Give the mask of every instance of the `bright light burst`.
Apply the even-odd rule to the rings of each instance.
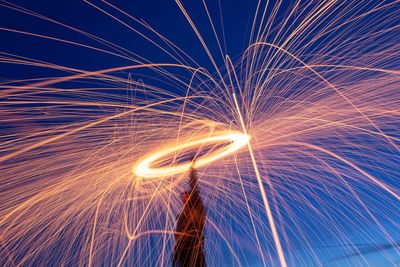
[[[206,232],[206,255],[208,266],[386,266],[400,264],[400,155],[399,151],[400,131],[400,5],[398,1],[336,1],[332,0],[259,2],[254,6],[250,30],[244,34],[249,42],[241,55],[233,60],[228,53],[225,35],[230,26],[224,23],[224,2],[200,1],[202,16],[193,16],[193,10],[177,0],[176,4],[204,50],[211,67],[202,66],[193,59],[195,51],[182,48],[178,41],[163,35],[149,24],[107,1],[84,0],[82,4],[102,13],[95,20],[111,19],[134,35],[139,33],[144,47],[150,44],[170,60],[158,63],[109,40],[67,24],[49,14],[40,14],[13,3],[0,1],[1,11],[17,13],[75,34],[76,39],[27,30],[22,27],[0,27],[1,34],[17,36],[22,43],[32,37],[39,42],[53,42],[57,46],[118,60],[127,64],[90,71],[49,62],[9,50],[0,51],[1,68],[17,68],[19,77],[1,81],[0,124],[0,266],[171,266],[176,217],[182,205],[178,195],[185,190],[191,155],[197,154],[196,168],[207,211]],[[49,71],[47,76],[25,77],[22,70],[34,71],[39,69]]]
[[[165,148],[161,149],[161,151],[151,152],[152,153],[133,166],[133,173],[140,177],[149,178],[155,178],[171,176],[189,171],[192,166],[195,168],[200,168],[235,152],[244,146],[248,144],[249,140],[248,136],[239,132],[238,133],[227,132],[223,132],[209,136],[198,137],[194,140],[188,140],[181,143],[174,143]],[[157,168],[152,168],[151,166],[154,162],[175,152],[180,152],[185,149],[198,146],[202,147],[209,143],[218,143],[222,141],[230,141],[231,143],[227,146],[225,146],[210,154],[196,159],[195,163],[188,162],[183,164]]]

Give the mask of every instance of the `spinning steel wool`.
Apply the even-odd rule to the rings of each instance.
[[[244,1],[233,16],[235,1],[178,1],[169,10],[161,0],[156,7],[147,7],[149,14],[133,15],[140,3],[130,1],[116,5],[106,0],[57,1],[95,20],[78,22],[78,15],[60,9],[42,8],[30,1],[23,3],[0,1],[1,38],[0,51],[0,126],[0,266],[171,266],[177,217],[182,208],[181,193],[188,190],[187,180],[194,155],[199,190],[206,210],[204,251],[208,266],[397,266],[400,261],[400,151],[400,16],[399,1],[253,1]]]

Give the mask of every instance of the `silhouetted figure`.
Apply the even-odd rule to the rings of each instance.
[[[198,190],[196,173],[192,166],[190,173],[189,181],[190,185],[190,191],[185,192],[182,194],[183,208],[178,217],[177,222],[176,237],[173,261],[175,267],[202,267],[206,266],[204,251],[204,230],[205,218],[206,216],[204,206]]]

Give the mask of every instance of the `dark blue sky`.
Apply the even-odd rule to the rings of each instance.
[[[86,3],[78,0],[59,1],[55,0],[16,0],[12,3],[102,38],[112,42],[152,62],[159,63],[174,62],[174,60],[152,44],[120,23]],[[104,53],[77,46],[56,41],[9,32],[2,30],[0,34],[0,51],[2,52],[44,61],[72,68],[87,70],[97,70],[135,64],[127,60]],[[138,19],[142,19],[160,33],[180,47],[186,52],[201,66],[213,73],[215,70],[191,27],[175,2],[164,0],[141,0],[139,1],[119,1],[115,4],[127,13]],[[221,0],[221,7],[223,18],[223,25],[219,20],[220,9],[217,1],[207,1],[219,36],[226,44],[227,54],[233,58],[238,57],[247,48],[251,26],[254,17],[257,1],[243,0]],[[110,50],[103,45],[66,28],[5,7],[0,7],[0,27],[39,34],[63,39]],[[212,53],[216,59],[219,67],[224,66],[209,22],[201,1],[185,0],[183,4],[203,36]],[[66,75],[55,70],[0,63],[0,80],[8,80]],[[156,36],[125,16],[114,11],[113,14],[152,39],[159,40]],[[100,1],[91,1],[108,11],[113,10]],[[278,17],[289,8],[289,1],[285,1]],[[334,41],[335,35],[329,38],[324,42]],[[325,250],[332,250],[325,247],[320,250],[322,256]],[[0,1],[1,4],[10,5],[5,2]],[[122,73],[126,79],[128,73]],[[381,258],[377,255],[377,264]],[[222,28],[224,29],[224,40],[223,39]],[[329,255],[336,254],[329,251]]]
[[[113,42],[154,62],[171,62],[171,58],[134,32],[83,1],[74,0],[70,1],[58,1],[42,0],[40,1],[12,1],[16,4],[28,9]],[[102,53],[55,41],[50,41],[35,37],[24,36],[14,33],[2,32],[1,51],[28,57],[66,66],[88,70],[94,70],[130,64],[127,60],[122,59]],[[137,18],[145,21],[166,37],[178,45],[202,66],[212,70],[212,66],[194,32],[174,1],[149,1],[129,1],[118,3],[118,7]],[[248,1],[235,0],[231,1],[222,1],[221,5],[223,14],[226,47],[229,55],[233,57],[239,55],[247,45],[250,29],[256,6],[256,0],[252,5]],[[40,34],[82,43],[87,45],[102,46],[89,39],[62,27],[7,8],[0,7],[0,27],[8,28]],[[212,52],[216,57],[221,67],[222,63],[213,34],[201,1],[184,1],[183,4],[203,35]],[[38,70],[19,68],[17,73],[10,65],[1,65],[1,78],[9,79],[33,76],[38,76]],[[222,38],[221,24],[219,20],[219,6],[212,2],[209,7],[221,40]],[[156,37],[128,18],[121,15],[117,16],[157,41]],[[106,6],[99,1],[92,1],[102,7]],[[107,11],[113,10],[107,6]],[[44,72],[48,74],[48,69]]]

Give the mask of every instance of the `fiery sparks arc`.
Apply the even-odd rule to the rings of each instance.
[[[205,252],[208,266],[399,266],[400,259],[400,1],[394,0],[192,1],[155,1],[163,4],[159,7],[151,1],[49,1],[42,11],[39,1],[0,1],[0,266],[171,266],[176,227],[176,217],[182,209],[181,193],[188,190],[187,172],[192,162],[187,158],[195,152],[199,189],[207,210],[205,229]],[[91,21],[79,22],[76,10]],[[139,2],[152,7],[141,11]],[[74,12],[64,11],[64,4]]]
[[[160,150],[160,151],[153,152],[133,166],[133,173],[140,177],[153,178],[170,176],[186,172],[192,166],[191,162],[167,167],[153,168],[150,166],[158,160],[179,151],[190,148],[204,145],[212,143],[229,142],[231,143],[211,153],[196,159],[195,163],[192,167],[198,168],[206,165],[224,157],[238,150],[246,145],[249,141],[250,137],[245,134],[237,132],[220,132],[212,136],[197,138],[194,140],[185,141],[179,144],[169,146]]]

